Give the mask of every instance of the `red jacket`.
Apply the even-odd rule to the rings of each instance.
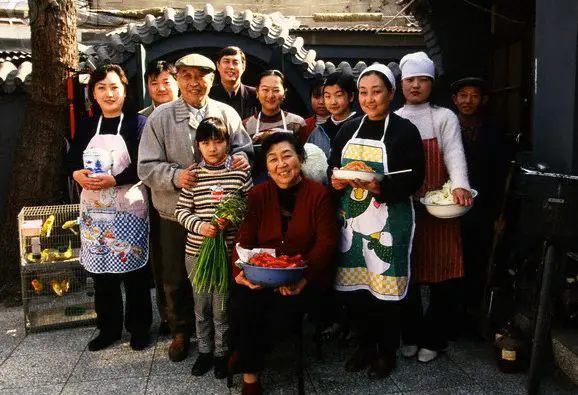
[[[301,254],[308,262],[308,266],[305,270],[304,275],[308,282],[320,281],[322,285],[327,285],[334,265],[338,239],[338,228],[336,211],[330,193],[324,185],[303,177],[302,184],[298,191],[292,217],[285,235],[282,234],[281,221],[281,213],[276,184],[271,180],[254,187],[248,195],[249,212],[245,221],[238,233],[238,241],[243,248],[275,248],[278,256],[283,254],[290,255]],[[233,264],[233,276],[235,277],[241,270]],[[237,258],[236,251],[233,251],[233,263]]]

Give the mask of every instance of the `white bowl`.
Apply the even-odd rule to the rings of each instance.
[[[426,208],[429,213],[437,218],[446,219],[456,218],[462,216],[468,212],[473,205],[473,201],[471,206],[467,207],[462,206],[455,204],[430,204],[425,202],[425,197],[421,197],[420,201]],[[474,198],[478,195],[478,191],[471,189],[472,197]]]
[[[333,169],[333,176],[338,179],[345,180],[354,180],[358,179],[364,181],[370,182],[375,178],[379,183],[383,179],[384,175],[371,172],[358,171],[354,170],[342,169]]]

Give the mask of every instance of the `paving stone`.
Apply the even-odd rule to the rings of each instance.
[[[59,384],[57,385],[47,385],[27,387],[15,388],[0,389],[0,395],[28,395],[32,394],[37,395],[57,395],[61,393],[64,384]]]
[[[22,341],[14,351],[14,355],[25,355],[37,353],[48,353],[53,350],[82,351],[86,348],[88,342],[95,331],[95,327],[84,327],[82,328],[77,328],[28,334]]]
[[[155,346],[153,362],[151,372],[151,376],[168,375],[190,375],[191,369],[198,354],[195,344],[193,343],[190,351],[186,359],[180,362],[171,362],[168,356],[168,347],[171,342],[171,339],[159,339]]]
[[[131,349],[125,344],[120,344],[108,349],[95,352],[84,352],[78,364],[70,377],[69,382],[78,382],[94,380],[107,380],[136,377],[145,378],[149,375],[152,362],[154,348],[151,347],[142,351],[135,351]]]
[[[122,394],[124,395],[135,394],[144,394],[146,389],[147,379],[145,378],[124,378],[116,380],[105,380],[93,381],[75,382],[66,384],[60,395],[90,394],[95,395]]]
[[[25,387],[38,387],[53,384],[65,383],[67,378],[80,358],[81,352],[69,351],[55,350],[51,352],[23,355],[13,355],[6,359],[0,368],[0,388]]]
[[[488,391],[477,385],[469,385],[467,386],[462,386],[447,388],[442,388],[427,390],[429,389],[422,389],[415,391],[411,391],[403,392],[403,395],[487,395],[490,393]]]
[[[401,391],[421,391],[456,387],[474,384],[471,378],[452,361],[445,355],[443,354],[436,359],[428,363],[424,363],[418,362],[416,358],[407,359],[402,357],[398,357],[397,362],[397,367],[392,374],[392,378]]]
[[[209,373],[201,377],[195,377],[189,374],[184,375],[160,376],[151,376],[147,386],[146,394],[180,394],[211,395],[222,395],[229,394],[229,390],[226,386],[226,380],[216,380],[213,375]]]

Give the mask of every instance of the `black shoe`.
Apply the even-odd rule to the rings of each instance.
[[[228,371],[228,357],[224,356],[220,357],[215,357],[214,360],[214,374],[215,378],[219,379],[223,379],[227,377]]]
[[[345,370],[349,372],[358,372],[366,368],[369,364],[371,360],[371,354],[368,349],[362,348],[357,348],[352,357],[346,362],[345,366]]]
[[[130,347],[134,350],[138,351],[143,350],[149,346],[150,342],[150,336],[148,332],[136,332],[131,335],[130,343]]]
[[[168,321],[164,320],[162,320],[159,326],[158,330],[158,334],[162,336],[165,336],[170,334],[171,332]]]
[[[213,358],[212,354],[208,353],[199,353],[199,354],[192,368],[191,373],[194,376],[201,376],[205,374],[210,370],[213,365]]]
[[[379,355],[370,363],[370,367],[368,371],[368,378],[373,380],[377,379],[381,379],[386,377],[392,372],[395,367],[396,363],[396,358],[395,354],[389,354],[387,355]]]
[[[88,351],[98,351],[104,349],[108,347],[118,340],[120,340],[121,335],[115,335],[104,333],[101,331],[98,336],[89,342],[88,347]]]

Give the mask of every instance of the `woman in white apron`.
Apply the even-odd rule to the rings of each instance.
[[[363,182],[359,180],[343,180],[331,177],[332,186],[340,198],[341,240],[335,288],[340,291],[351,323],[356,327],[360,346],[344,366],[347,371],[354,372],[368,368],[369,379],[384,378],[393,370],[401,332],[400,319],[401,310],[399,301],[405,297],[410,277],[409,264],[414,228],[414,212],[411,197],[423,183],[425,164],[423,147],[418,130],[414,125],[389,111],[389,105],[394,93],[395,81],[392,73],[385,65],[375,64],[363,70],[358,80],[359,102],[365,116],[344,123],[335,141],[329,161],[330,169],[341,167],[353,161],[361,161],[379,174],[411,168],[411,172],[384,178],[382,182]]]
[[[124,283],[126,302],[124,308],[124,326],[131,335],[130,344],[133,349],[142,350],[150,344],[149,331],[152,320],[152,311],[150,293],[150,274],[146,266],[148,259],[148,233],[149,227],[147,197],[145,187],[138,182],[136,168],[139,138],[147,118],[128,110],[129,104],[126,98],[128,80],[119,65],[107,65],[98,69],[92,74],[88,87],[95,106],[95,117],[81,122],[69,153],[70,170],[74,179],[82,188],[80,199],[80,216],[79,221],[81,236],[80,263],[93,275],[95,291],[95,306],[99,335],[88,344],[89,351],[96,351],[108,347],[121,337],[123,322],[123,302],[120,282]]]
[[[301,140],[301,136],[306,133],[305,122],[303,118],[295,114],[281,110],[281,106],[286,97],[287,92],[284,75],[279,70],[267,70],[259,75],[256,90],[256,94],[261,106],[261,110],[256,114],[242,121],[246,130],[253,140],[255,146],[256,158],[252,176],[255,184],[258,184],[268,179],[264,159],[260,150],[260,145],[264,138],[273,133],[282,132],[291,133],[296,137]]]

